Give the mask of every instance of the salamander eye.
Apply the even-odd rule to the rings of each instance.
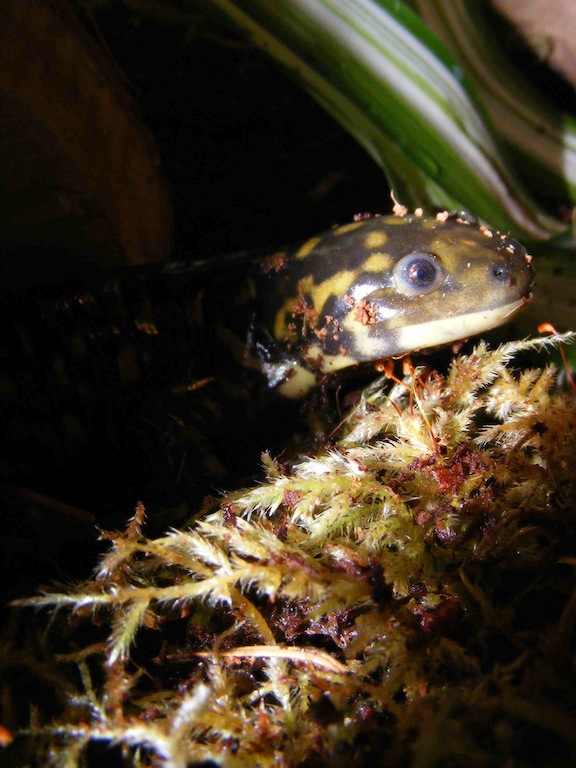
[[[393,275],[398,291],[406,296],[412,297],[426,294],[436,290],[441,286],[445,278],[445,274],[441,266],[433,255],[421,252],[412,252],[398,261],[393,270]]]

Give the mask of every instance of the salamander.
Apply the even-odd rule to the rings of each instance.
[[[506,322],[530,300],[533,277],[531,259],[524,247],[506,235],[477,224],[471,217],[463,214],[443,215],[433,218],[410,215],[383,216],[359,220],[316,236],[287,253],[279,253],[264,263],[254,289],[260,305],[258,321],[277,344],[279,365],[265,367],[270,379],[286,397],[305,395],[321,376],[353,366],[447,344],[487,331]]]
[[[222,260],[130,270],[112,275],[100,269],[87,275],[70,275],[28,288],[18,298],[13,291],[1,312],[4,371],[0,378],[0,415],[11,438],[9,455],[0,458],[7,465],[15,460],[24,466],[37,451],[40,465],[66,464],[67,456],[76,455],[91,443],[95,431],[107,431],[98,444],[120,443],[134,450],[142,445],[141,424],[152,424],[151,444],[170,424],[190,446],[200,444],[219,422],[210,395],[245,405],[233,407],[235,414],[253,406],[261,386],[281,396],[278,400],[304,398],[318,383],[359,366],[454,342],[505,323],[530,300],[533,277],[530,257],[522,246],[508,236],[480,225],[465,214],[445,214],[434,217],[412,215],[368,217],[324,232],[295,247],[262,255],[238,254]],[[229,440],[229,422],[223,417],[222,442]]]

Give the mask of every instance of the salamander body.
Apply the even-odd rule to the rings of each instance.
[[[265,256],[241,254],[217,260],[113,272],[100,269],[73,274],[68,262],[59,276],[51,261],[45,281],[28,266],[21,292],[3,280],[5,296],[0,315],[3,330],[0,353],[7,363],[0,378],[0,416],[8,436],[0,462],[7,475],[48,486],[59,471],[66,477],[72,465],[79,482],[91,488],[98,474],[122,488],[128,475],[139,491],[173,471],[178,487],[200,489],[202,473],[225,476],[223,467],[239,464],[239,456],[271,447],[284,411],[294,411],[288,400],[303,397],[320,382],[344,370],[459,340],[504,323],[529,300],[532,281],[530,258],[523,247],[507,236],[479,226],[462,214],[435,217],[377,216],[332,229],[298,246]],[[264,423],[264,436],[256,434],[254,422]],[[285,396],[268,398],[266,390]],[[169,465],[164,474],[159,464]]]

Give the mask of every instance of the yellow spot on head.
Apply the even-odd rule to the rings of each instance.
[[[302,259],[309,255],[312,250],[321,242],[322,238],[318,236],[310,239],[304,243],[296,253],[296,259]]]
[[[368,256],[363,265],[364,271],[381,273],[390,270],[393,266],[391,257],[384,253],[375,252]]]
[[[367,235],[364,241],[364,246],[370,250],[383,247],[387,243],[388,238],[384,232],[380,231],[374,231]]]
[[[343,235],[355,230],[362,226],[364,222],[362,221],[355,221],[343,226],[337,228],[337,229],[333,230],[333,234],[338,235]]]
[[[302,296],[310,297],[313,305],[311,308],[318,314],[322,313],[326,301],[331,295],[344,296],[347,292],[356,276],[356,272],[352,270],[343,270],[316,284],[312,275],[301,279],[299,286],[301,297],[289,297],[284,303],[276,315],[274,327],[274,335],[276,339],[292,338],[294,340],[294,333],[286,326],[286,315],[295,316],[295,308],[298,308]]]
[[[401,226],[413,223],[413,217],[400,215],[394,216],[387,216],[385,221],[386,225],[395,226]]]

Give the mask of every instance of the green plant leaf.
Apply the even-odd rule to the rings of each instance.
[[[492,226],[508,231],[524,239],[545,239],[565,228],[528,197],[506,163],[488,122],[458,63],[407,4],[394,0],[295,0],[273,3],[262,0],[209,0],[208,4],[224,14],[234,26],[282,66],[359,141],[387,173],[401,202],[409,207],[426,206],[470,210]]]

